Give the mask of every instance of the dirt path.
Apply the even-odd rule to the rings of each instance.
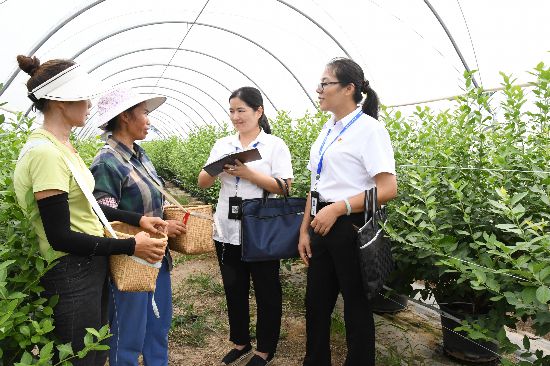
[[[217,365],[226,352],[232,347],[228,339],[228,329],[225,300],[217,261],[213,253],[193,258],[180,256],[176,259],[178,263],[172,273],[172,282],[174,294],[174,313],[175,325],[170,335],[170,365],[191,365],[195,366]],[[287,366],[300,365],[305,351],[305,323],[303,311],[303,301],[304,287],[302,287],[304,272],[302,266],[293,266],[291,271],[282,268],[284,305],[281,334],[276,361],[272,365]],[[333,341],[333,356],[335,366],[342,364],[345,353],[345,342],[341,335],[335,333]],[[254,298],[251,294],[251,309],[254,324],[255,306]],[[253,323],[251,333],[255,331]]]
[[[193,366],[217,365],[225,353],[232,347],[228,339],[228,329],[225,300],[217,261],[214,254],[193,257],[179,255],[175,261],[176,265],[172,273],[174,306],[174,324],[170,336],[170,365]],[[389,366],[396,365],[459,365],[444,356],[441,347],[441,333],[438,327],[438,319],[432,316],[419,313],[410,308],[396,315],[375,316],[377,343],[377,365]],[[290,270],[282,267],[281,274],[283,286],[283,314],[281,334],[276,360],[273,366],[297,366],[301,364],[305,350],[305,325],[303,301],[305,292],[305,267],[299,263],[294,263]],[[333,314],[332,336],[332,345],[333,365],[343,365],[346,351],[341,300]],[[251,311],[252,315],[251,334],[255,331],[254,325],[255,305],[253,293],[251,295]]]

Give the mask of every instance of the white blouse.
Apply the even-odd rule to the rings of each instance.
[[[326,123],[310,150],[310,158],[307,166],[311,173],[311,191],[315,187],[318,164],[321,158],[320,149],[322,145],[325,152],[320,177],[317,183],[317,190],[320,196],[320,201],[327,202],[336,202],[355,195],[365,190],[375,186],[374,176],[383,172],[395,174],[395,163],[393,150],[388,132],[382,123],[366,114],[362,114],[355,122],[334,141],[334,140],[348,123],[361,111],[360,107],[335,123],[334,116]]]
[[[266,133],[262,130],[256,139],[246,148],[241,145],[238,134],[225,137],[217,140],[212,149],[205,166],[220,158],[224,155],[251,148],[255,143],[263,159],[246,163],[248,167],[270,176],[285,179],[294,178],[291,162],[291,154],[285,142],[280,138]],[[240,220],[228,219],[229,197],[235,196],[236,177],[223,172],[219,176],[221,183],[221,187],[215,213],[216,226],[221,226],[214,234],[214,240],[235,245],[240,245]],[[263,194],[263,189],[245,179],[240,179],[237,189],[237,195],[243,199],[261,198]]]

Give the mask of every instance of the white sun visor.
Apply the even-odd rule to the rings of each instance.
[[[42,98],[50,100],[71,101],[87,100],[96,97],[109,89],[101,81],[97,80],[83,70],[80,65],[76,64],[56,75],[38,86],[29,93],[28,97],[34,102]]]

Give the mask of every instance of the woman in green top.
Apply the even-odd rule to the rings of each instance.
[[[69,60],[51,60],[41,65],[38,59],[19,55],[17,58],[20,68],[31,76],[27,83],[28,96],[34,103],[34,107],[44,114],[43,126],[32,133],[22,150],[14,174],[14,184],[18,202],[30,219],[38,235],[41,253],[56,251],[59,258],[57,264],[40,279],[45,290],[43,296],[59,295],[59,300],[54,310],[55,335],[61,343],[71,342],[75,351],[82,349],[86,328],[99,328],[106,324],[108,256],[112,254],[122,254],[133,255],[152,263],[162,260],[166,244],[163,240],[150,238],[147,233],[141,232],[131,239],[104,238],[102,225],[73,175],[74,171],[91,192],[94,187],[94,178],[68,139],[72,128],[84,126],[91,104],[89,99],[97,93],[98,85],[80,66]],[[103,210],[109,221],[118,220],[155,232],[166,228],[166,222],[157,217],[148,217],[103,206]],[[107,352],[90,352],[85,358],[73,360],[73,365],[104,366]]]

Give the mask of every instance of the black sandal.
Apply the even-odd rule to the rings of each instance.
[[[239,350],[235,348],[231,349],[224,357],[221,362],[221,365],[235,365],[237,364],[249,355],[252,351],[252,347],[250,343],[248,343],[243,349]]]
[[[267,358],[268,359],[265,359],[260,356],[256,354],[253,356],[245,366],[265,366],[270,364],[274,357],[274,354],[270,353]]]

